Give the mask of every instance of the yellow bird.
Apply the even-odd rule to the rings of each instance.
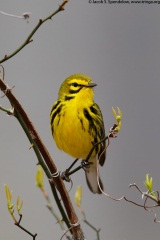
[[[102,114],[98,105],[94,101],[94,94],[93,89],[96,85],[89,76],[82,74],[74,74],[67,78],[62,84],[59,90],[58,97],[51,110],[50,117],[50,121],[51,131],[54,139],[58,148],[63,151],[75,158],[85,160],[90,151],[93,146],[93,143],[97,143],[105,137],[105,131],[103,119]],[[106,155],[105,146],[106,148],[106,142],[104,142],[98,145],[97,145],[91,156],[89,160],[92,164],[85,169],[87,183],[90,189],[94,193],[101,193],[97,181],[97,160],[100,156],[99,162],[102,167],[104,163]],[[102,189],[104,188],[101,181],[99,177],[99,182]],[[101,157],[100,158],[101,153],[103,153]]]

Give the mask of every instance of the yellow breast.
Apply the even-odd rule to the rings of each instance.
[[[72,102],[68,102],[65,106],[64,105],[61,111],[61,114],[56,116],[54,122],[54,136],[53,136],[58,148],[62,150],[72,156],[76,158],[78,158],[85,159],[87,156],[92,147],[93,136],[89,134],[89,124],[88,120],[84,117],[82,106],[82,104],[79,105],[74,103],[74,101],[70,101]]]

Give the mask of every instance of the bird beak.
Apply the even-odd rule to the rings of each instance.
[[[92,88],[98,85],[95,83],[89,83],[89,84],[84,87],[87,87]]]

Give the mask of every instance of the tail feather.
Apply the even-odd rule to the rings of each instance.
[[[102,190],[103,190],[103,185],[101,180],[99,176],[99,179],[97,179],[97,168],[96,166],[96,162],[95,160],[97,159],[94,159],[94,163],[92,160],[93,164],[91,165],[90,166],[90,167],[86,169],[85,173],[86,177],[86,179],[88,186],[91,191],[91,192],[100,194],[102,193],[98,185],[98,184],[97,180],[99,181],[99,184]]]

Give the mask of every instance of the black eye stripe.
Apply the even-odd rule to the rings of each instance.
[[[71,85],[70,86],[69,93],[72,94],[78,93],[82,88],[84,86],[81,84],[76,83],[78,82],[73,82],[69,84]]]
[[[69,92],[71,94],[77,93],[83,88],[81,87],[76,90],[74,90],[70,89]]]
[[[71,94],[78,93],[82,88],[86,86],[87,85],[79,84],[77,82],[73,82],[68,85],[70,86],[69,93]]]
[[[79,87],[83,87],[85,85],[79,84],[76,82],[74,82],[70,84],[71,87],[75,87],[75,88]]]
[[[71,84],[71,86],[78,87],[79,85],[79,84],[75,82]]]

